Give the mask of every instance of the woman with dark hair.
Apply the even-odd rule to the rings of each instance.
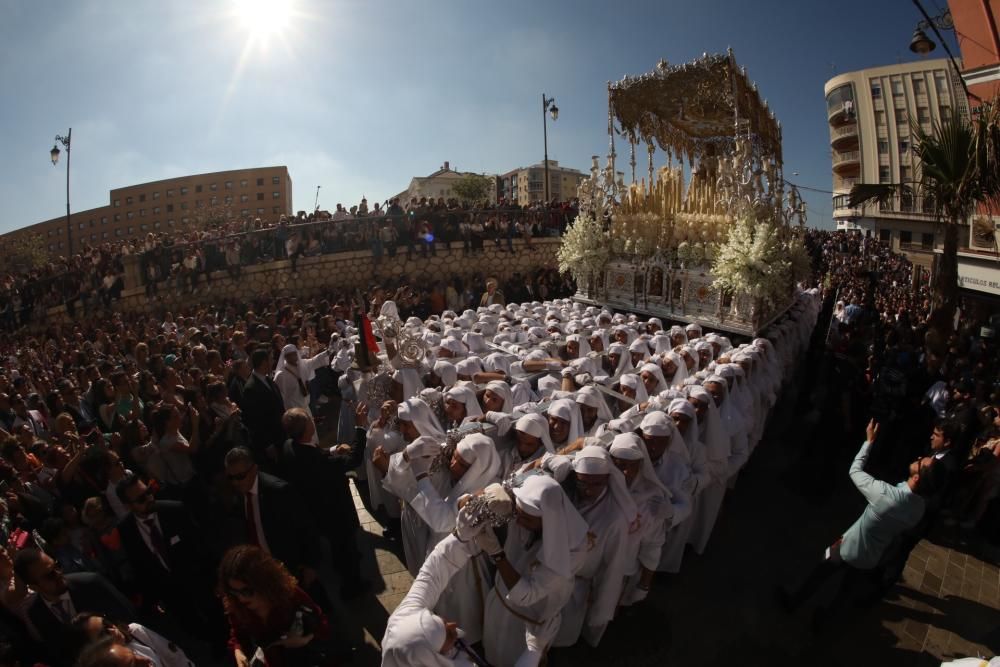
[[[229,642],[237,667],[259,666],[276,667],[316,667],[335,663],[329,650],[330,629],[326,617],[316,604],[299,586],[297,581],[280,562],[256,546],[240,545],[229,550],[224,556],[219,567],[218,586],[231,631]]]
[[[81,654],[92,645],[108,639],[119,645],[130,649],[138,659],[133,664],[148,664],[154,667],[194,667],[194,663],[189,659],[181,648],[153,630],[138,623],[121,624],[112,622],[102,615],[85,612],[74,617],[71,623],[71,641]]]

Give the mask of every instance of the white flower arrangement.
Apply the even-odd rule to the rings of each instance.
[[[718,247],[712,267],[715,287],[737,294],[747,294],[755,301],[759,301],[771,307],[784,304],[790,297],[794,283],[808,273],[808,258],[799,240],[793,237],[783,238],[775,224],[769,221],[756,221],[751,217],[742,217],[730,228],[727,240]]]
[[[591,276],[601,273],[609,257],[609,243],[601,222],[586,216],[578,216],[566,231],[557,255],[560,272],[571,274],[577,282],[582,284],[590,280]]]

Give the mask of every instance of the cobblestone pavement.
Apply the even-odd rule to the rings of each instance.
[[[869,608],[849,606],[816,633],[810,623],[815,605],[834,595],[829,588],[795,614],[785,614],[775,600],[776,586],[795,587],[829,543],[853,521],[863,508],[863,500],[850,483],[846,472],[860,442],[843,443],[832,452],[816,452],[807,417],[786,414],[784,427],[773,426],[728,496],[705,554],[686,553],[680,575],[658,575],[649,599],[622,614],[608,629],[599,648],[579,646],[551,651],[549,665],[733,665],[934,665],[947,658],[1000,654],[1000,577],[995,558],[984,556],[982,547],[966,543],[945,528],[919,544],[907,564],[903,580],[884,600]],[[412,579],[402,562],[401,543],[387,539],[355,490],[355,499],[364,530],[366,570],[376,583],[375,597],[348,606],[349,620],[363,626],[367,647],[358,664],[378,664],[377,644],[388,616],[405,594]]]

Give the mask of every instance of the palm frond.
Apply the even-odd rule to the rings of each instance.
[[[848,205],[851,209],[870,204],[886,204],[892,201],[895,197],[913,193],[913,185],[904,183],[890,184],[871,184],[861,183],[852,187],[851,191],[848,197]]]

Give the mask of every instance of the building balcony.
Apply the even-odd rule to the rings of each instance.
[[[828,104],[828,121],[832,124],[837,124],[852,121],[855,117],[854,105],[852,101],[835,104]]]
[[[856,171],[860,165],[860,153],[857,149],[852,151],[834,151],[832,159],[832,164],[834,171],[841,172],[845,172]]]
[[[831,144],[834,148],[843,148],[852,145],[856,146],[858,139],[858,128],[856,123],[849,123],[845,125],[831,128],[830,132]]]

